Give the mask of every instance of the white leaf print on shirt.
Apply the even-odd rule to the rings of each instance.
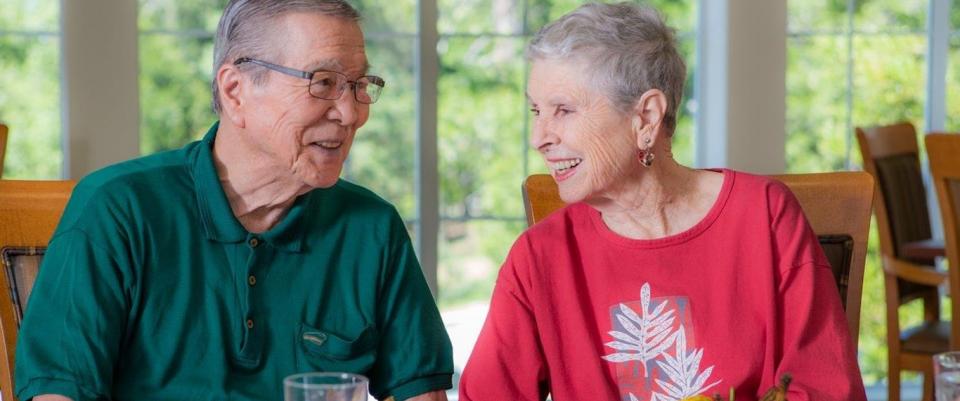
[[[708,385],[704,385],[715,367],[711,366],[699,373],[699,368],[703,352],[702,348],[688,351],[686,344],[686,336],[682,327],[678,332],[675,344],[675,356],[663,353],[663,360],[656,360],[657,364],[666,374],[670,381],[656,379],[655,381],[666,394],[652,393],[652,400],[679,401],[685,398],[700,394],[721,382],[718,380]]]
[[[657,357],[673,344],[679,332],[671,330],[675,318],[673,309],[666,309],[668,302],[664,300],[651,311],[650,306],[650,284],[645,282],[641,289],[641,311],[642,317],[625,304],[621,303],[619,313],[615,313],[616,318],[625,331],[612,330],[607,333],[616,340],[604,344],[618,351],[624,351],[606,355],[601,358],[608,361],[618,363],[634,360],[642,362],[644,369],[644,377],[649,377],[649,361]]]

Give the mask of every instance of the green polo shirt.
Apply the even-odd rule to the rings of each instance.
[[[16,350],[16,395],[23,401],[44,393],[62,394],[77,400],[282,400],[282,379],[289,374],[314,371],[356,372],[370,377],[370,392],[379,400],[393,395],[398,401],[427,392],[450,388],[453,369],[451,345],[400,218],[394,207],[368,190],[342,180],[329,189],[316,189],[298,198],[283,220],[265,234],[248,233],[232,214],[214,167],[211,151],[218,125],[214,125],[204,138],[181,149],[124,162],[93,173],[78,183],[46,253],[29,302]]]

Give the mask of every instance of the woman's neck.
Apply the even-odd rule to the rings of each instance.
[[[691,228],[706,216],[713,204],[722,184],[722,176],[711,172],[694,170],[679,164],[670,157],[659,158],[652,167],[640,167],[618,187],[589,203],[599,211],[608,228],[621,236],[634,239],[656,239],[678,234]]]

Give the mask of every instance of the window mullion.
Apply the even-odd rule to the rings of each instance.
[[[941,131],[945,128],[946,112],[946,76],[949,52],[950,17],[950,0],[930,0],[927,19],[928,37],[927,60],[927,76],[926,85],[927,95],[925,111],[925,128],[926,132],[935,131]]]
[[[439,38],[437,25],[438,19],[437,0],[419,0],[417,13],[419,34],[416,50],[417,117],[416,122],[417,132],[415,164],[416,173],[415,182],[417,213],[419,223],[416,228],[417,251],[425,277],[436,298],[437,292],[439,208],[437,111],[439,60],[437,48]]]

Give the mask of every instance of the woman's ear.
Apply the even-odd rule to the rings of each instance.
[[[659,89],[652,89],[645,92],[635,104],[632,113],[632,124],[634,131],[637,136],[637,145],[639,149],[649,149],[655,145],[660,133],[667,107],[667,99],[665,94]]]
[[[224,64],[218,71],[215,80],[217,78],[220,103],[220,118],[230,120],[232,124],[243,129],[245,123],[244,113],[245,109],[245,104],[242,89],[244,82],[244,77],[235,65],[229,64]]]

